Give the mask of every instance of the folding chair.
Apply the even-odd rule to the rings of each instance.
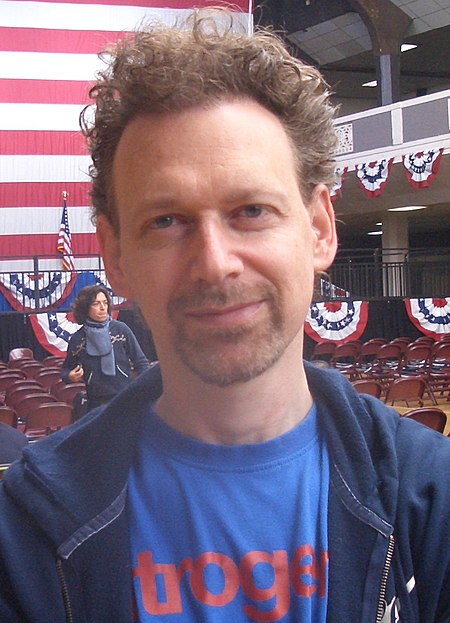
[[[404,413],[403,417],[413,419],[441,433],[444,432],[447,422],[447,416],[445,412],[436,407],[423,407],[421,408],[413,409]]]

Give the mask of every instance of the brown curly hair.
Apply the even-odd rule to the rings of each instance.
[[[111,297],[106,287],[99,285],[94,285],[90,286],[86,286],[80,289],[72,305],[72,311],[76,324],[84,324],[88,318],[90,306],[95,300],[99,293],[103,293],[107,299],[108,307],[108,313],[111,314],[112,302]]]
[[[250,35],[233,31],[233,17],[231,12],[218,9],[220,20],[211,18],[211,10],[194,12],[183,28],[172,28],[154,23],[126,37],[101,55],[109,65],[99,76],[89,95],[95,102],[94,120],[88,106],[81,114],[81,125],[93,162],[89,171],[93,182],[91,194],[94,218],[104,214],[118,231],[119,224],[114,203],[112,168],[116,150],[125,127],[136,117],[148,114],[182,111],[194,107],[216,105],[219,101],[247,98],[254,100],[275,114],[283,125],[292,143],[297,162],[299,185],[306,201],[317,183],[324,183],[331,187],[335,180],[335,164],[336,136],[333,125],[335,110],[330,102],[328,88],[318,71],[292,56],[278,37],[265,29]],[[230,21],[224,26],[224,17]]]

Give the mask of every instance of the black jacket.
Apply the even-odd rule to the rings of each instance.
[[[86,387],[89,400],[92,405],[97,406],[107,402],[128,385],[133,378],[131,364],[133,364],[133,369],[139,374],[149,367],[149,363],[130,328],[123,322],[116,320],[111,320],[109,326],[110,335],[114,351],[116,372],[114,376],[106,376],[101,369],[101,357],[89,355],[86,350],[86,336],[84,326],[72,335],[69,341],[66,358],[61,371],[62,378],[67,384],[69,372],[79,364],[83,367],[84,373],[83,377]]]

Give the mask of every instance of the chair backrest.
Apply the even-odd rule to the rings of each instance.
[[[13,383],[17,380],[22,380],[26,378],[26,374],[19,370],[10,370],[6,371],[0,371],[0,391],[5,391]]]
[[[388,343],[381,346],[375,359],[375,364],[382,368],[386,366],[393,369],[400,365],[401,360],[402,356],[401,346],[398,344],[394,344]]]
[[[431,336],[420,336],[413,341],[412,344],[419,345],[426,345],[433,346],[435,342],[435,339]]]
[[[58,369],[47,369],[43,368],[34,378],[37,380],[47,389],[50,389],[55,383],[61,379],[61,371]]]
[[[430,362],[429,368],[431,373],[443,374],[443,372],[450,373],[450,342],[444,342],[434,349],[431,357]]]
[[[5,405],[0,405],[0,422],[8,425],[15,428],[17,427],[17,416],[16,412],[12,407]]]
[[[27,387],[32,388],[36,388],[37,390],[42,389],[42,385],[34,379],[22,378],[20,379],[15,379],[6,389],[5,394],[6,398],[17,389]]]
[[[322,359],[329,360],[334,352],[336,345],[334,342],[320,342],[315,344],[311,358],[311,360],[318,359]]]
[[[30,362],[23,363],[20,367],[19,369],[24,372],[27,378],[34,378],[43,368],[42,364],[40,362],[34,361],[28,361]]]
[[[5,401],[7,405],[14,407],[26,397],[32,395],[39,393],[47,395],[46,391],[42,386],[35,384],[37,385],[25,386],[19,386],[11,388],[7,388],[5,395]]]
[[[425,373],[428,369],[431,356],[431,347],[428,345],[422,345],[412,345],[407,348],[403,355],[402,362],[402,372],[418,372]]]
[[[65,357],[53,356],[49,356],[45,358],[41,362],[44,367],[56,367],[60,368],[63,364],[65,359],[63,358]]]
[[[392,345],[397,345],[400,347],[401,353],[402,354],[405,352],[408,347],[408,346],[412,340],[410,338],[404,337],[397,337],[399,338],[395,338],[389,342],[388,343]]]
[[[331,364],[333,365],[340,361],[349,363],[355,361],[359,351],[359,347],[355,344],[351,343],[344,343],[337,346],[336,347],[332,356],[331,360]]]
[[[445,412],[437,407],[420,407],[422,408],[413,409],[404,413],[403,417],[413,419],[443,434],[447,423],[447,417]]]
[[[72,406],[75,396],[80,393],[84,393],[86,391],[86,387],[84,383],[75,383],[65,384],[63,381],[61,386],[59,383],[52,387],[52,393],[59,401],[64,402]]]
[[[34,353],[30,348],[24,347],[13,348],[9,353],[8,360],[11,364],[14,361],[24,359],[34,359]]]
[[[29,412],[26,419],[25,432],[29,434],[32,430],[39,429],[46,429],[46,434],[67,426],[71,424],[73,420],[71,406],[65,403],[59,402],[52,402],[54,403],[41,404]]]
[[[369,340],[361,345],[361,348],[358,357],[361,359],[374,355],[378,353],[380,348],[384,343],[377,340]]]
[[[368,394],[380,398],[383,389],[382,384],[375,380],[369,379],[362,379],[351,382],[356,391],[359,393]]]
[[[426,386],[425,380],[420,377],[414,377],[404,378],[400,377],[393,380],[389,385],[386,396],[386,403],[394,404],[394,402],[401,401],[405,402],[409,407],[409,402],[416,401],[421,407],[423,404],[423,396]]]
[[[56,402],[56,398],[50,394],[42,392],[31,394],[26,396],[19,402],[14,407],[19,418],[23,418],[26,419],[29,413],[33,411],[38,405],[52,402]]]

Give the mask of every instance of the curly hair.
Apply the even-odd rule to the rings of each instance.
[[[90,286],[86,286],[80,289],[72,305],[72,311],[76,324],[84,324],[89,314],[89,309],[99,293],[103,293],[107,299],[108,307],[108,313],[111,313],[112,301],[109,293],[106,287],[99,285],[94,285]]]
[[[219,9],[220,20],[211,17],[211,10],[194,12],[183,28],[172,28],[158,24],[148,25],[127,37],[101,55],[108,65],[90,91],[90,97],[95,101],[93,121],[89,106],[82,112],[80,122],[92,159],[91,166],[93,217],[104,214],[115,228],[119,227],[114,201],[112,170],[115,153],[125,127],[136,117],[148,114],[182,111],[194,107],[210,107],[227,100],[253,99],[277,116],[288,134],[295,154],[300,189],[307,201],[318,182],[331,187],[335,181],[335,155],[337,140],[333,125],[335,110],[330,101],[328,87],[318,71],[291,55],[279,37],[267,30],[260,30],[251,35],[233,31],[233,17],[231,12]],[[224,26],[224,16],[229,21]]]

